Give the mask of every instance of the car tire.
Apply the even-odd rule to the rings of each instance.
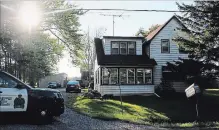
[[[41,125],[48,124],[52,122],[53,116],[49,114],[49,113],[46,109],[44,110],[40,110],[37,115],[38,119],[37,117],[38,121],[37,122]]]

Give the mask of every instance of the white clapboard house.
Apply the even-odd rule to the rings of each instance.
[[[164,76],[168,76],[170,72],[165,70],[166,63],[175,61],[179,59],[179,57],[183,58],[187,58],[188,54],[181,52],[179,48],[177,43],[172,40],[175,36],[184,34],[177,29],[185,27],[177,17],[173,16],[164,24],[151,33],[146,37],[135,37],[113,36],[105,36],[101,39],[95,37],[95,43],[96,55],[94,71],[94,89],[99,91],[103,95],[107,94],[120,95],[120,87],[122,95],[131,94],[147,94],[154,93],[155,87],[156,85],[160,84],[161,80]],[[176,91],[180,92],[184,92],[185,88],[188,87],[182,80],[171,81]],[[177,74],[173,77],[177,78]]]

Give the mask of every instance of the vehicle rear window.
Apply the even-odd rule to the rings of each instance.
[[[79,84],[79,82],[77,81],[70,81],[66,84],[70,85],[75,84]]]

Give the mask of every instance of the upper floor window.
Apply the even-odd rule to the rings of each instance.
[[[120,42],[120,54],[127,54],[127,42]]]
[[[119,54],[119,42],[112,42],[111,49],[111,54]]]
[[[115,54],[128,55],[135,55],[136,51],[136,42],[130,41],[126,42],[128,41],[124,41],[116,42],[118,41],[113,41],[111,44],[111,54]]]
[[[170,53],[170,44],[169,39],[161,39],[161,53]]]
[[[128,42],[128,54],[133,55],[135,55],[135,49],[136,51],[135,46],[135,42]]]

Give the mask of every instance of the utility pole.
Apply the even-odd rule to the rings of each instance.
[[[119,17],[128,16],[130,15],[126,15],[120,14],[122,15],[118,15],[112,14],[114,15],[106,14],[101,14],[99,15],[106,16],[112,16],[113,18],[113,35],[114,37],[114,32],[115,28],[114,30],[115,20],[114,21],[115,17]]]

